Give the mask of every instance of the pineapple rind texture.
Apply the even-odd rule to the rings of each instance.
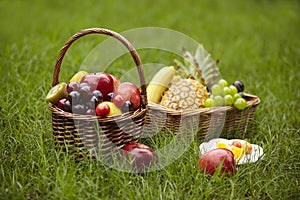
[[[170,109],[175,110],[181,111],[182,110],[193,110],[198,109],[204,107],[204,103],[207,98],[208,98],[208,94],[206,88],[199,82],[193,79],[182,79],[174,78],[169,89],[165,92],[160,103],[160,105],[161,105]]]

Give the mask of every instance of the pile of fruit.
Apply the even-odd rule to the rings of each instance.
[[[236,166],[243,157],[243,156],[248,155],[252,153],[252,146],[249,142],[242,140],[233,140],[229,142],[217,141],[216,144],[216,148],[214,148],[208,151],[201,156],[198,161],[198,164],[202,173],[208,174],[210,175],[214,175],[217,170],[220,170],[220,174],[233,175],[236,173]]]
[[[121,83],[119,79],[113,75],[105,73],[89,73],[85,71],[79,71],[72,77],[68,83],[62,82],[51,88],[46,98],[49,102],[55,105],[63,111],[77,114],[92,115],[96,115],[100,117],[112,116],[139,109],[141,102],[140,91],[136,85],[130,82],[123,82]],[[152,164],[156,162],[158,158],[154,150],[149,146],[136,142],[127,143],[123,148],[123,154],[133,171],[140,172],[145,172]]]
[[[103,117],[117,115],[130,111],[136,111],[140,106],[140,92],[137,86],[130,82],[125,82],[121,83],[118,78],[113,75],[105,73],[89,73],[85,71],[79,71],[70,79],[69,83],[62,82],[52,88],[49,92],[46,98],[47,100],[61,109],[67,112],[78,114],[97,115]]]
[[[233,152],[236,162],[239,162],[242,158],[244,155],[251,154],[252,150],[252,146],[249,142],[245,142],[243,145],[240,141],[233,141],[231,144],[227,144],[222,142],[217,142],[217,148],[224,148],[229,150]]]
[[[229,87],[226,80],[220,78],[220,74],[217,65],[218,61],[213,61],[210,55],[205,50],[201,44],[197,49],[194,56],[186,50],[183,50],[184,63],[174,59],[176,66],[168,66],[164,67],[156,73],[150,82],[147,88],[147,95],[148,101],[157,104],[159,104],[169,109],[180,111],[189,110],[193,110],[206,107],[206,108],[218,106],[233,106],[240,110],[246,109],[247,103],[243,97],[244,85],[241,81],[236,81],[231,85]]]

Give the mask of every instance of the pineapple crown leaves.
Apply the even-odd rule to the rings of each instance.
[[[190,52],[183,48],[183,56],[184,58],[183,63],[176,59],[174,59],[174,61],[176,65],[177,71],[181,74],[186,78],[190,78],[198,80],[201,84],[208,86],[212,86],[215,83],[220,79],[220,74],[219,69],[217,66],[219,60],[214,61],[211,57],[211,53],[210,55],[204,48],[200,43],[196,50],[194,57]]]

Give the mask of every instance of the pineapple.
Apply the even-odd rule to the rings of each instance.
[[[208,97],[208,93],[205,86],[203,85],[199,82],[191,78],[185,79],[180,78],[182,77],[176,76],[171,83],[171,85],[169,89],[165,92],[160,103],[161,105],[170,109],[177,110],[194,110],[199,108],[204,107],[204,103],[205,101]]]
[[[214,84],[219,77],[219,71],[216,65],[216,62],[212,61],[210,56],[200,44],[196,51],[195,56],[193,56],[187,51],[183,49],[183,55],[185,60],[185,64],[184,64],[177,60],[174,60],[177,66],[177,72],[182,75],[174,77],[168,90],[165,91],[159,104],[170,109],[175,110],[181,111],[186,110],[195,110],[204,107],[204,102],[209,96],[207,90],[207,86]]]

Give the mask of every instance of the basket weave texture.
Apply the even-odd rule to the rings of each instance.
[[[201,108],[197,110],[181,111],[177,111],[169,109],[160,105],[149,102],[148,107],[149,107],[148,114],[144,131],[152,135],[154,131],[161,130],[166,131],[177,132],[183,134],[194,132],[197,134],[197,138],[201,140],[206,139],[210,139],[219,137],[230,138],[238,137],[239,138],[247,137],[247,130],[251,129],[254,124],[254,116],[256,109],[260,102],[260,99],[256,96],[249,94],[245,94],[245,98],[247,101],[247,107],[243,110],[238,110],[232,106],[228,106],[207,108]],[[156,130],[151,126],[155,123]]]
[[[140,136],[148,108],[147,105],[146,85],[141,61],[135,49],[129,41],[118,33],[107,29],[99,28],[92,28],[82,30],[73,35],[65,44],[59,53],[54,70],[52,86],[59,84],[59,75],[62,61],[71,44],[81,37],[90,34],[101,34],[110,36],[118,40],[127,48],[130,53],[137,68],[140,82],[141,92],[141,105],[139,109],[135,111],[129,112],[114,116],[110,116],[103,118],[97,116],[87,115],[83,115],[67,112],[50,103],[49,106],[52,113],[52,123],[53,135],[56,148],[77,155],[77,159],[82,159],[83,155],[87,153],[88,156],[96,157],[97,156],[104,156],[108,154],[113,150],[121,149],[125,145],[133,141],[137,141]]]

